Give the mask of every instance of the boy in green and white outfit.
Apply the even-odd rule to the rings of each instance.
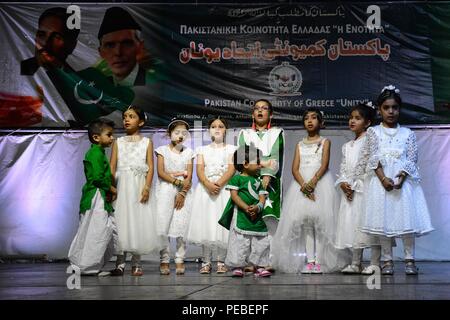
[[[231,178],[226,187],[231,193],[231,197],[224,211],[219,223],[230,231],[227,254],[225,264],[233,269],[233,276],[238,277],[243,277],[244,273],[243,268],[249,263],[255,266],[255,275],[262,277],[266,277],[271,276],[271,273],[265,269],[269,263],[270,244],[268,234],[267,227],[263,219],[266,196],[268,192],[263,189],[259,174],[260,169],[259,152],[254,146],[242,146],[234,154],[234,167],[242,173]]]

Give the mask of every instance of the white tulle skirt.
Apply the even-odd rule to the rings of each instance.
[[[297,273],[301,271],[306,262],[306,249],[305,228],[310,227],[314,227],[316,239],[320,239],[321,245],[321,251],[316,253],[320,258],[321,267],[324,272],[332,272],[344,267],[348,259],[348,252],[342,253],[334,247],[335,229],[335,223],[334,212],[336,205],[334,184],[330,174],[326,173],[318,183],[315,190],[315,201],[310,200],[301,192],[299,184],[294,181],[289,188],[284,198],[281,218],[272,244],[271,252],[273,252],[273,264],[276,269],[288,273]],[[314,167],[301,168],[301,173],[306,182],[312,178],[318,168]]]
[[[120,253],[127,252],[140,255],[159,252],[163,245],[161,239],[157,236],[156,229],[155,213],[153,207],[152,201],[154,201],[150,195],[148,203],[140,203],[141,195],[145,182],[145,175],[132,173],[132,171],[117,171],[117,198],[114,204],[115,209],[114,214],[116,221],[119,243],[119,249]]]
[[[188,242],[198,245],[204,245],[210,247],[214,247],[226,249],[228,244],[229,231],[218,223],[219,220],[227,204],[230,197],[230,193],[228,190],[222,189],[218,195],[210,195],[205,187],[199,183],[194,191],[191,218],[187,238]]]
[[[363,193],[359,192],[354,192],[352,201],[348,201],[346,197],[339,187],[338,187],[336,192],[341,193],[339,208],[337,216],[337,224],[335,246],[339,249],[354,248],[356,249],[369,247],[373,245],[380,245],[379,238],[376,236],[361,232],[360,228],[362,223],[362,219],[364,215],[365,206]]]

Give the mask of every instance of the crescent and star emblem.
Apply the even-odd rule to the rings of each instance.
[[[74,90],[74,96],[76,100],[82,104],[96,104],[100,102],[102,100],[103,96],[103,91],[101,91],[100,97],[97,99],[93,99],[89,100],[81,98],[79,95],[78,90],[78,86],[81,85],[83,80],[81,80],[75,85]],[[93,87],[95,83],[94,82],[90,82],[88,86]]]

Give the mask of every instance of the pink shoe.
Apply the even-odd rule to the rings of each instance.
[[[309,274],[313,273],[315,265],[314,262],[309,262],[308,264],[307,262],[307,266],[306,264],[301,272],[303,274]]]
[[[317,263],[314,266],[314,268],[312,272],[312,273],[317,274],[321,274],[323,273],[321,269],[321,265]]]
[[[269,277],[273,274],[272,273],[264,268],[258,268],[255,273],[254,273],[256,277]]]
[[[244,273],[242,269],[240,268],[237,268],[233,269],[232,273],[232,277],[240,277],[240,278],[244,277]]]

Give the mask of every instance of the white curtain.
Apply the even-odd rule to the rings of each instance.
[[[86,151],[90,145],[86,133],[73,133],[67,132],[51,133],[43,132],[38,134],[24,135],[9,135],[0,137],[0,255],[27,254],[45,254],[54,259],[67,257],[69,246],[78,226],[78,211],[82,185],[85,181],[82,162]],[[416,258],[422,260],[450,260],[450,173],[450,129],[421,129],[416,131],[419,148],[419,166],[422,179],[422,184],[431,214],[432,223],[436,230],[428,235],[417,239]],[[352,133],[347,130],[322,130],[321,135],[329,137],[332,143],[332,152],[330,169],[335,177],[341,160],[341,145],[352,138]],[[286,139],[283,181],[285,190],[292,181],[291,166],[295,145],[305,134],[305,130],[286,130]],[[190,141],[192,147],[210,143],[208,134],[204,132],[194,132]],[[155,148],[168,142],[164,131],[143,133],[153,138]],[[196,257],[201,255],[201,251],[198,247],[188,246],[188,257]],[[228,131],[228,143],[235,143],[238,129]],[[399,245],[394,251],[397,258],[403,257],[400,240]],[[198,182],[194,178],[194,185]]]

